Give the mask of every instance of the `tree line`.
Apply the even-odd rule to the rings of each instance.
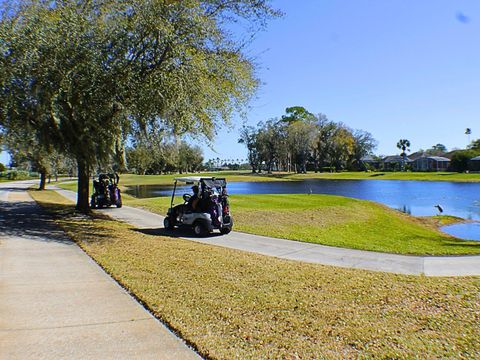
[[[299,106],[287,108],[283,116],[259,123],[256,127],[244,126],[241,131],[239,142],[246,146],[248,153],[248,160],[253,172],[264,170],[270,173],[274,170],[303,173],[310,169],[316,172],[325,170],[362,169],[362,158],[372,153],[378,143],[369,132],[351,129],[344,124],[331,121],[323,114],[314,115],[304,108]]]
[[[198,146],[189,144],[184,140],[179,140],[175,138],[164,135],[159,136],[156,134],[153,136],[143,136],[138,135],[132,141],[131,146],[126,146],[126,161],[129,171],[140,175],[179,172],[179,173],[200,171],[203,167],[203,150]]]

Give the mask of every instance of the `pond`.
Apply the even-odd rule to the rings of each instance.
[[[228,194],[325,194],[338,195],[366,200],[370,200],[384,204],[394,209],[416,216],[428,216],[439,215],[439,210],[434,206],[439,204],[443,211],[443,215],[453,215],[469,220],[480,221],[480,183],[437,182],[382,180],[322,180],[315,179],[302,181],[252,182],[233,182],[228,184]],[[144,185],[128,188],[127,193],[140,198],[166,196],[170,196],[174,186]],[[457,224],[455,230],[464,229],[461,238],[468,238],[479,237],[479,227],[471,224]],[[189,186],[178,187],[180,194],[191,191]]]
[[[464,239],[475,240],[480,241],[480,222],[473,222],[471,223],[465,223],[455,224],[442,227],[442,231],[456,237]]]

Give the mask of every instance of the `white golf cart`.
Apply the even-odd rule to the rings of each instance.
[[[233,229],[233,219],[230,213],[225,179],[212,177],[180,177],[175,179],[170,207],[164,220],[164,228],[172,230],[176,227],[186,226],[192,228],[196,236],[202,237],[211,233],[214,229],[218,229],[221,234],[227,234]],[[192,195],[187,193],[183,194],[184,203],[174,206],[175,195],[178,183],[182,183],[189,185],[198,186],[198,194],[194,195],[197,201],[193,202]]]

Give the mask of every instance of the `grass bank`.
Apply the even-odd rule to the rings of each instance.
[[[235,230],[255,234],[339,247],[401,254],[424,255],[445,255],[480,254],[480,242],[459,240],[438,230],[438,226],[459,221],[450,217],[418,218],[407,215],[373,202],[331,195],[312,195],[297,194],[293,195],[230,195],[231,207],[235,222]],[[137,199],[130,197],[124,201],[128,205],[145,208],[165,216],[171,199],[164,197]],[[177,204],[181,201],[177,198]]]
[[[432,278],[387,274],[301,263],[273,258],[166,237],[147,235],[120,223],[100,218],[92,219],[75,216],[71,203],[54,192],[31,192],[32,196],[57,217],[56,222],[91,256],[115,278],[147,305],[156,316],[167,323],[185,339],[194,345],[203,356],[214,359],[377,358],[476,358],[480,356],[480,339],[478,335],[478,324],[480,320],[480,278]]]

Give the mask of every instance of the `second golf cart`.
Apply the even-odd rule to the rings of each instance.
[[[90,203],[92,209],[107,207],[114,205],[118,208],[122,208],[122,199],[120,190],[118,187],[119,179],[119,175],[115,173],[104,173],[98,175],[98,180],[94,179],[93,182],[93,192]]]
[[[227,184],[225,178],[205,177],[180,177],[175,179],[170,207],[164,220],[164,227],[171,230],[177,227],[185,226],[192,228],[196,236],[206,236],[216,228],[223,234],[227,234],[233,229],[233,219],[230,213],[227,191]],[[174,201],[178,183],[192,185],[193,195],[187,193],[183,194],[183,204],[174,206]]]

